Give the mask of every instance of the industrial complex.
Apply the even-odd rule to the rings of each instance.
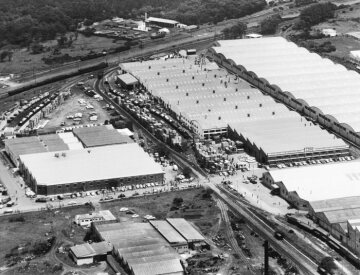
[[[27,185],[36,193],[42,195],[51,195],[101,189],[133,184],[156,183],[162,183],[164,173],[160,165],[154,162],[142,148],[126,135],[121,134],[110,125],[93,127],[77,128],[71,132],[11,139],[5,140],[5,148],[9,157],[18,167]]]
[[[136,62],[120,64],[122,70],[135,76],[139,81],[152,95],[163,103],[176,117],[200,136],[206,138],[228,135],[245,143],[248,151],[256,157],[258,161],[270,164],[301,160],[314,159],[329,157],[345,156],[349,154],[349,146],[340,139],[323,130],[318,126],[302,117],[263,93],[237,76],[226,71],[202,56],[197,60],[179,58],[141,62]]]
[[[324,59],[315,53],[311,53],[307,50],[281,37],[268,37],[270,38],[254,39],[226,40],[218,41],[218,46],[211,48],[208,53],[209,57],[228,70],[251,83],[273,97],[315,121],[358,145],[360,144],[360,137],[358,133],[360,129],[360,123],[358,103],[358,92],[357,87],[360,82],[360,78],[356,72],[347,70],[344,66],[334,63],[328,59]]]

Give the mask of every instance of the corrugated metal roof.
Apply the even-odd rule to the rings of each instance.
[[[179,259],[175,259],[173,260],[169,260],[151,263],[137,264],[131,267],[135,275],[155,275],[166,274],[179,273],[184,272],[184,271],[181,264]]]
[[[166,220],[188,241],[200,241],[205,240],[201,233],[200,233],[186,220],[182,218],[170,218]]]
[[[138,80],[132,75],[128,73],[120,75],[119,75],[116,77],[126,85],[133,85],[138,83]]]
[[[167,221],[161,220],[154,220],[149,222],[152,224],[157,231],[170,243],[186,243],[186,241]]]
[[[360,196],[353,196],[351,197],[340,198],[332,199],[315,201],[311,201],[310,204],[315,213],[331,211],[338,210],[343,210],[347,209],[360,208]]]
[[[77,258],[83,258],[92,257],[96,255],[96,253],[92,246],[88,243],[84,243],[84,244],[74,246],[70,248],[70,249]]]

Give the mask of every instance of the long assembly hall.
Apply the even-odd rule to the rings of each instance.
[[[247,150],[254,155],[259,161],[271,164],[289,161],[305,160],[311,158],[319,158],[343,156],[349,154],[349,146],[342,140],[322,129],[318,126],[302,117],[296,112],[289,109],[283,104],[275,102],[275,100],[244,80],[220,67],[203,56],[194,59],[186,58],[176,58],[164,60],[153,60],[142,62],[133,62],[120,64],[123,73],[129,73],[138,79],[141,84],[156,98],[175,114],[176,118],[195,132],[201,137],[208,138],[226,134],[242,141],[247,145]]]

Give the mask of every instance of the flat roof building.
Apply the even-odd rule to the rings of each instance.
[[[73,131],[74,135],[79,139],[85,148],[102,146],[113,145],[118,144],[133,143],[134,141],[126,135],[121,134],[120,132],[114,129],[112,125],[105,125],[101,126],[76,128]]]
[[[99,189],[137,183],[146,183],[155,182],[162,183],[164,173],[161,166],[157,163],[135,143],[87,148],[86,149],[30,154],[20,156],[20,169],[23,173],[25,182],[37,193],[46,195]]]
[[[175,20],[160,18],[154,17],[150,17],[145,20],[145,21],[150,24],[154,24],[159,26],[162,27],[169,27],[171,28],[176,27],[179,22]]]
[[[132,75],[128,73],[123,74],[119,75],[116,77],[116,81],[120,84],[125,88],[129,88],[133,87],[139,83],[139,81]]]
[[[70,254],[73,259],[77,265],[90,264],[94,262],[94,257],[95,259],[96,260],[104,260],[106,257],[106,255],[110,254],[112,250],[112,246],[110,243],[103,241],[104,242],[94,243],[86,243],[70,247]]]

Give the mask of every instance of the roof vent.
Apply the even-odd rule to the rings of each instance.
[[[149,69],[151,69],[151,66],[149,66]]]
[[[183,70],[183,73],[185,73],[185,70]]]
[[[235,90],[237,93],[238,89],[238,88],[236,88]]]
[[[66,153],[64,151],[62,154],[63,157],[66,157]]]
[[[250,96],[248,94],[247,99],[250,99]]]
[[[235,105],[235,109],[238,109],[238,105]]]
[[[218,76],[215,74],[214,77],[215,78]]]
[[[204,84],[206,83],[202,83],[202,86],[206,85]]]
[[[262,104],[260,102],[259,107],[262,107]]]
[[[195,76],[192,76],[192,79],[195,79]]]
[[[91,150],[86,151],[90,154],[91,152]]]
[[[54,157],[59,158],[59,153],[55,153],[54,156]]]
[[[160,75],[160,72],[157,72],[157,75]]]
[[[224,101],[226,101],[226,98],[224,98]]]
[[[250,117],[250,114],[248,112],[247,117]]]
[[[176,89],[178,89],[178,85],[176,85]]]
[[[275,112],[272,112],[272,115],[275,115]]]
[[[199,104],[199,100],[198,101],[197,99],[196,104]]]
[[[208,109],[208,112],[211,112],[211,109]]]
[[[189,93],[186,93],[186,96],[189,96]]]
[[[215,94],[215,90],[213,90],[213,94]]]
[[[218,120],[221,120],[221,116],[220,117],[219,115]]]
[[[166,82],[169,82],[169,79],[167,77]]]

